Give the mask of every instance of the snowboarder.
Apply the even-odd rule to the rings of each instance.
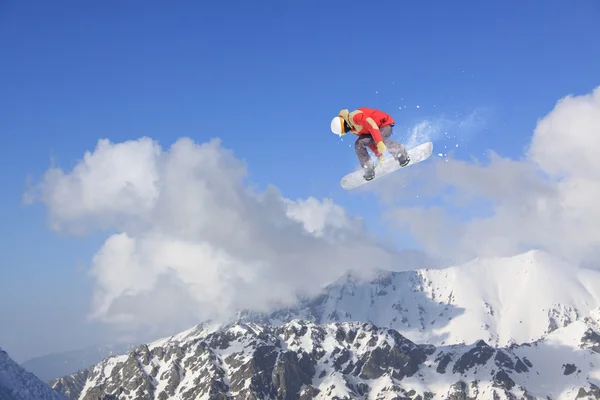
[[[397,160],[401,167],[408,165],[410,159],[403,145],[390,139],[395,122],[393,118],[388,114],[382,111],[369,108],[363,107],[350,112],[346,109],[341,110],[338,115],[331,120],[331,129],[333,133],[341,137],[350,132],[358,136],[355,142],[355,151],[361,166],[364,170],[364,178],[368,181],[373,179],[375,175],[375,168],[374,163],[367,150],[367,146],[378,158],[380,164],[385,158],[384,153],[387,149],[391,155]]]

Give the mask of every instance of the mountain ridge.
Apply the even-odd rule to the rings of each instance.
[[[223,323],[206,321],[178,334],[143,345],[128,354],[109,358],[85,371],[53,381],[52,386],[77,400],[89,400],[95,396],[118,393],[122,399],[144,396],[161,400],[201,398],[229,399],[233,397],[271,399],[425,399],[549,399],[600,398],[600,369],[600,333],[599,271],[579,268],[541,251],[532,251],[513,257],[474,260],[459,266],[398,272],[380,270],[374,278],[364,281],[348,273],[325,288],[322,294],[302,301],[298,306],[281,309],[268,314],[241,312],[236,319]]]
[[[68,400],[63,394],[55,390],[35,376],[34,374],[26,370],[18,364],[10,357],[6,351],[0,348],[0,400]]]
[[[370,323],[344,322],[318,325],[308,321],[296,320],[279,326],[234,323],[176,340],[168,340],[154,346],[142,345],[127,355],[110,357],[90,370],[83,379],[79,376],[60,378],[52,386],[62,390],[69,387],[72,399],[88,400],[100,395],[119,395],[120,399],[143,398],[165,400],[253,398],[270,399],[426,399],[434,400],[448,398],[505,399],[521,398],[534,399],[561,399],[600,395],[600,389],[591,377],[600,373],[600,335],[582,320],[555,331],[534,343],[495,348],[481,340],[467,345],[458,344],[439,347],[413,343],[393,329],[378,327]]]

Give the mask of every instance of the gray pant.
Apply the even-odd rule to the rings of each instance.
[[[376,145],[372,135],[368,134],[366,135],[360,135],[355,142],[355,151],[360,163],[363,167],[373,162],[366,148],[371,147],[372,150],[376,148],[375,145]],[[403,145],[390,139],[393,132],[392,127],[388,125],[380,129],[384,144],[385,144],[388,151],[394,158],[404,160],[408,155],[406,150]]]

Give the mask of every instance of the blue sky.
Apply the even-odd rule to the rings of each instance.
[[[474,130],[450,132],[450,139],[436,141],[436,150],[460,143],[454,155],[459,158],[479,157],[490,148],[507,157],[519,157],[528,142],[538,119],[548,112],[561,96],[588,92],[599,83],[600,53],[598,45],[600,5],[594,0],[571,2],[391,1],[366,3],[330,1],[196,2],[29,2],[5,1],[0,4],[0,77],[0,130],[2,138],[0,177],[3,183],[0,209],[2,240],[0,244],[0,320],[10,328],[0,331],[0,344],[18,359],[101,341],[102,331],[83,323],[90,300],[91,285],[77,265],[88,262],[105,238],[102,234],[79,239],[50,232],[45,225],[46,211],[41,205],[25,207],[21,202],[28,177],[39,179],[52,161],[68,170],[103,137],[117,142],[149,135],[166,147],[183,135],[202,142],[217,136],[248,164],[252,181],[262,186],[273,183],[288,198],[330,197],[354,214],[363,214],[375,230],[378,207],[373,196],[348,194],[339,187],[339,179],[357,165],[350,139],[340,142],[329,130],[329,121],[341,108],[372,107],[390,112],[396,120],[396,138],[405,140],[411,127],[425,119],[443,116],[459,119],[476,110],[484,110],[485,123]],[[53,330],[66,325],[79,334],[52,335],[52,340],[42,340],[43,325]],[[29,347],[23,344],[31,339],[40,343]]]

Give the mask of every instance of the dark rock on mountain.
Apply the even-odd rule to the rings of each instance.
[[[557,329],[547,338],[537,341],[534,346],[527,344],[496,348],[481,340],[470,345],[436,346],[415,344],[393,329],[378,327],[369,323],[336,323],[321,325],[299,320],[277,326],[253,324],[231,324],[216,329],[196,332],[183,339],[168,339],[141,346],[126,355],[109,358],[89,370],[53,381],[53,387],[74,399],[87,400],[103,398],[196,399],[348,399],[371,398],[382,400],[395,399],[555,399],[568,388],[576,396],[594,396],[598,389],[587,379],[594,365],[600,365],[600,355],[591,349],[575,348],[568,351],[577,351],[572,360],[578,364],[553,361],[553,354],[565,354],[556,344],[570,329],[581,333],[581,339],[592,337],[584,325]],[[582,359],[588,360],[587,369],[573,370],[575,365],[584,365]],[[543,377],[548,374],[554,377],[551,382],[545,381]]]

